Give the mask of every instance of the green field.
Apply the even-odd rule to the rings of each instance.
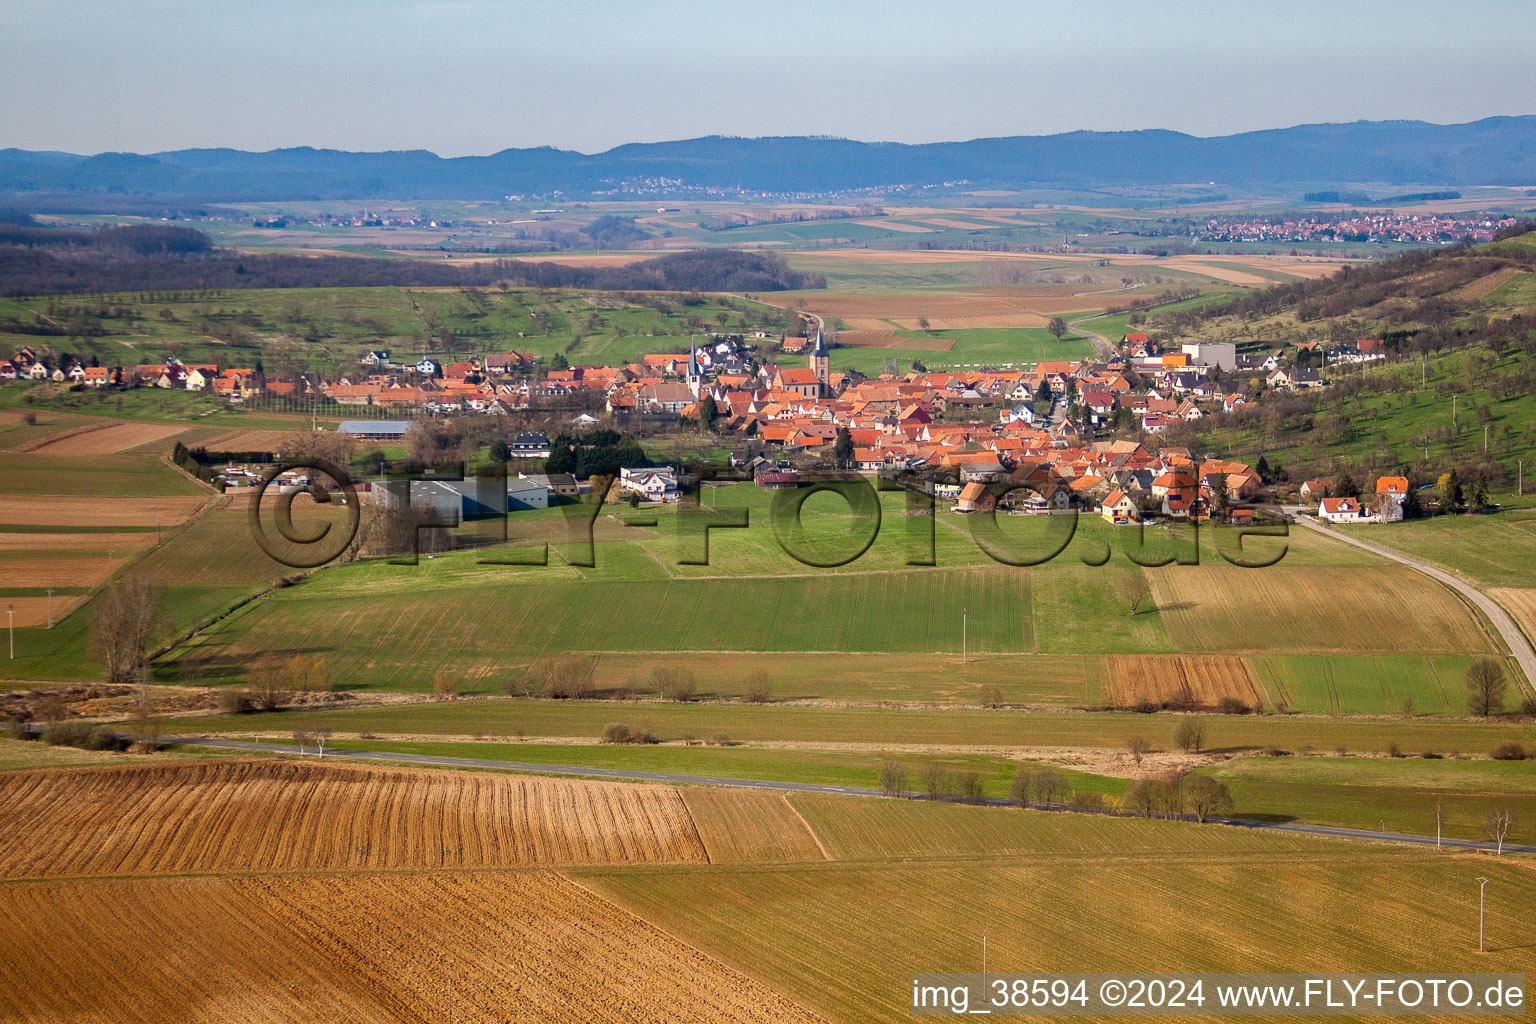
[[[1436,806],[1441,807],[1444,838],[1490,841],[1485,822],[1491,810],[1507,807],[1515,812],[1507,842],[1527,845],[1536,842],[1536,764],[1519,761],[1419,759],[1411,756],[1404,758],[1238,758],[1209,770],[1231,788],[1238,815],[1251,818],[1307,822],[1426,835],[1436,835]]]
[[[0,452],[0,479],[4,480],[5,493],[116,497],[149,497],[206,494],[209,490],[163,460],[149,455],[118,455],[109,460],[89,458],[49,456]]]
[[[1069,333],[1059,340],[1042,328],[982,328],[958,330],[896,331],[896,338],[910,339],[902,349],[837,346],[832,351],[832,368],[839,370],[857,370],[868,375],[879,375],[889,360],[895,360],[901,373],[907,372],[912,362],[917,361],[933,370],[961,367],[1024,367],[1048,360],[1083,360],[1095,354],[1093,343],[1084,336]]]
[[[1411,556],[1464,576],[1477,587],[1536,587],[1536,509],[1516,509],[1507,512],[1478,516],[1442,516],[1393,524],[1386,527],[1357,526],[1344,528],[1349,533],[1372,544]]]
[[[1128,736],[1146,736],[1156,750],[1170,751],[1180,715],[1113,712],[1025,712],[956,708],[851,707],[777,703],[761,706],[730,702],[673,703],[656,700],[551,700],[520,698],[463,699],[269,714],[188,717],[172,721],[169,727],[184,734],[246,734],[325,726],[352,737],[366,732],[381,737],[554,737],[593,741],[608,722],[647,723],[660,739],[704,738],[723,733],[734,740],[753,743],[858,744],[876,748],[925,745],[961,750],[972,748],[1070,747],[1123,750]],[[1219,753],[1274,748],[1296,752],[1344,750],[1367,753],[1385,752],[1394,742],[1404,751],[1484,753],[1505,742],[1530,742],[1530,723],[1517,720],[1488,721],[1309,716],[1268,714],[1259,716],[1205,716],[1207,750]]]

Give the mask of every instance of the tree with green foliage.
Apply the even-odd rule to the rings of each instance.
[[[1048,405],[1052,400],[1052,391],[1048,381],[1042,379],[1036,392],[1036,398],[1037,402]]]
[[[706,394],[700,404],[700,424],[702,429],[706,431],[712,430],[715,422],[719,415],[717,404],[712,394]]]
[[[1473,481],[1467,493],[1467,498],[1471,511],[1479,513],[1484,512],[1489,506],[1488,486],[1486,474],[1483,468],[1479,466],[1476,471]]]
[[[854,443],[850,432],[847,427],[840,427],[834,443],[834,456],[839,466],[845,468],[853,462],[855,451]]]
[[[569,369],[570,365],[568,360],[563,353],[557,351],[551,359],[549,365],[549,369],[554,370],[564,370]]]
[[[1271,467],[1266,457],[1261,454],[1254,468],[1263,482],[1269,482],[1271,474]]]
[[[1441,474],[1437,482],[1437,488],[1439,492],[1442,511],[1448,514],[1455,511],[1462,505],[1463,491],[1456,469],[1452,468],[1448,472]]]
[[[1068,326],[1063,317],[1055,316],[1048,322],[1047,329],[1056,339],[1060,340],[1067,332]]]
[[[1340,472],[1333,488],[1333,496],[1338,498],[1349,497],[1358,499],[1360,495],[1360,487],[1348,470]]]

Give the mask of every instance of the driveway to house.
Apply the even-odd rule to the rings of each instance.
[[[1295,518],[1303,525],[1312,530],[1412,568],[1448,586],[1481,611],[1501,636],[1512,653],[1524,676],[1527,689],[1536,694],[1536,653],[1529,640],[1501,605],[1480,590],[1465,582],[1453,574],[1400,554],[1326,527],[1309,515],[1297,514]]]

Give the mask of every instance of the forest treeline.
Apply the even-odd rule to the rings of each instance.
[[[0,294],[9,296],[154,290],[398,286],[488,287],[498,285],[650,291],[762,292],[826,287],[822,276],[794,271],[777,254],[731,250],[700,250],[671,253],[625,267],[572,267],[554,263],[500,260],[455,267],[425,260],[243,253],[213,247],[204,233],[176,226],[140,225],[104,228],[88,233],[45,228],[18,211],[0,211],[0,236]]]

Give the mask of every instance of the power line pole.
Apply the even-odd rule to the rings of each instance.
[[[46,588],[47,598],[47,628],[51,630],[53,628],[52,605],[52,600],[53,587]]]
[[[1484,912],[1485,902],[1484,897],[1486,884],[1490,880],[1484,877],[1480,877],[1476,880],[1480,883],[1479,939],[1479,953],[1485,952],[1484,933]]]
[[[7,608],[9,627],[9,658],[14,661],[14,605],[9,603]]]
[[[962,665],[967,661],[967,610],[963,608],[962,611]]]

